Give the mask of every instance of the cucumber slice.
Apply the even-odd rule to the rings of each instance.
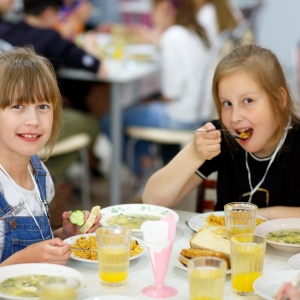
[[[77,210],[73,211],[69,217],[69,219],[71,223],[76,225],[78,226],[82,226],[85,222],[85,215],[84,211],[80,210]]]

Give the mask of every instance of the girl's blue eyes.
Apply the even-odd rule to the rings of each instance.
[[[50,106],[46,104],[42,104],[37,107],[40,109],[46,109],[50,108]],[[12,107],[12,108],[19,109],[21,109],[25,107],[24,105],[15,105],[13,106]]]

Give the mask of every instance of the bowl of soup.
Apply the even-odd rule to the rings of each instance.
[[[143,222],[150,220],[159,220],[165,216],[169,213],[174,214],[175,220],[177,223],[179,219],[178,214],[174,211],[170,209],[165,207],[147,204],[122,204],[108,207],[101,209],[101,215],[102,215],[100,223],[103,226],[122,226],[132,230],[133,233],[140,233],[142,232],[140,227]]]
[[[300,253],[300,218],[285,218],[279,219],[269,220],[261,224],[256,227],[256,234],[266,237],[267,244],[279,251],[290,253]]]

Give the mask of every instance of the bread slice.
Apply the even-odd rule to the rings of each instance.
[[[230,260],[230,242],[226,239],[216,234],[210,230],[208,229],[204,229],[199,231],[195,234],[194,235],[190,241],[190,246],[191,248],[200,249],[205,249],[212,250],[224,253]]]
[[[188,265],[188,260],[192,258],[199,257],[206,257],[210,256],[211,257],[216,257],[225,260],[227,264],[227,268],[231,269],[230,268],[230,261],[229,259],[224,253],[217,251],[205,249],[196,249],[191,248],[187,249],[182,249],[180,253],[179,261],[186,266]]]

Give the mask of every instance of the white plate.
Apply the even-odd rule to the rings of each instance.
[[[207,225],[206,220],[209,215],[213,214],[217,216],[224,216],[224,211],[215,211],[213,212],[203,213],[195,216],[190,219],[189,218],[188,225],[192,230],[196,232],[200,230],[199,229],[203,228]]]
[[[135,259],[145,254],[147,249],[147,247],[144,242],[144,241],[136,237],[132,236],[132,239],[137,241],[141,246],[143,249],[144,250],[140,253],[134,256],[130,257],[130,261],[131,260]],[[86,237],[87,238],[90,236],[95,236],[95,233],[90,233],[88,234],[84,234],[73,236],[64,240],[64,242],[68,243],[69,244],[74,244],[78,238],[82,237]],[[97,264],[98,262],[99,261],[93,260],[91,260],[83,258],[77,256],[72,253],[70,257],[75,260],[84,262],[88,263]]]
[[[288,270],[284,271],[281,271],[273,273],[267,273],[262,275],[262,276],[255,280],[253,287],[255,292],[264,299],[270,300],[274,300],[277,293],[284,283],[290,281],[296,277],[297,274],[298,276],[299,271],[295,270]]]
[[[179,261],[180,254],[176,254],[178,255],[172,255],[171,258],[171,262],[176,266],[182,269],[187,271],[189,269]],[[227,269],[226,272],[226,274],[231,274],[231,269]]]
[[[179,215],[174,211],[170,209],[165,207],[147,204],[120,204],[122,205],[117,205],[108,207],[101,209],[101,217],[100,224],[103,226],[107,226],[106,220],[111,217],[114,216],[122,214],[129,214],[148,215],[152,215],[157,216],[161,218],[165,216],[170,212],[174,213],[176,224],[179,220]],[[142,233],[141,229],[132,229],[133,234],[134,233]]]
[[[135,298],[127,296],[117,295],[105,295],[101,296],[98,296],[86,299],[87,300],[134,300]]]
[[[82,285],[84,278],[82,274],[76,270],[72,268],[55,264],[37,263],[28,263],[26,264],[19,264],[1,267],[0,278],[0,282],[12,277],[20,276],[25,275],[35,275],[33,274],[42,275],[54,276],[67,277],[71,277],[75,278],[79,280]],[[4,294],[0,292],[0,299],[4,298],[5,299],[22,299],[26,300],[39,299],[36,297],[29,297],[11,296]]]
[[[300,270],[300,253],[299,253],[297,254],[296,254],[289,258],[287,263],[289,267],[290,268],[294,270]]]
[[[277,230],[297,228],[300,229],[300,218],[286,218],[282,219],[279,219],[269,220],[261,224],[256,227],[256,233],[261,236],[266,237],[266,236],[269,232]],[[299,253],[300,251],[300,244],[294,244],[280,243],[267,240],[267,243],[274,248],[280,251],[290,253]]]
[[[204,213],[197,215],[188,220],[188,225],[192,230],[196,232],[203,228],[207,226],[206,220],[209,215],[213,214],[217,216],[224,216],[224,211],[211,211],[213,212]],[[221,226],[214,226],[206,227],[211,230],[215,230],[219,228],[223,228],[223,226],[219,225]],[[263,219],[267,219],[262,216],[258,215],[257,217]]]

